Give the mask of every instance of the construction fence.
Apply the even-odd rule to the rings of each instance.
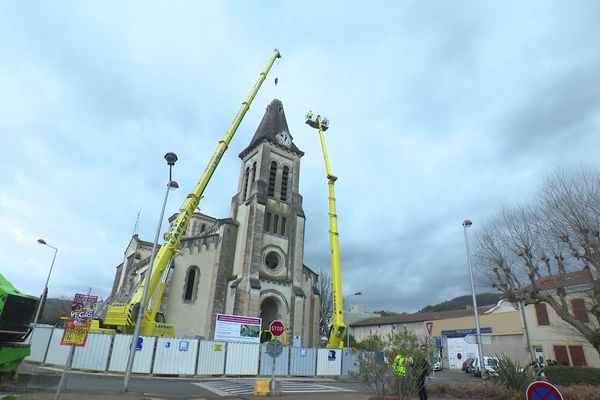
[[[138,340],[133,372],[140,374],[188,376],[210,375],[225,376],[271,376],[275,362],[275,376],[333,376],[346,375],[358,370],[358,352],[341,349],[325,349],[294,347],[284,347],[282,354],[273,359],[267,352],[266,344],[239,343],[203,340],[197,338],[175,337],[157,337],[141,336]],[[71,368],[85,370],[103,372],[124,372],[126,368],[132,336],[128,334],[116,334],[90,333],[85,347],[76,347]],[[38,326],[28,340],[31,345],[31,353],[26,361],[59,366],[63,366],[67,360],[70,347],[60,345],[63,329],[46,326]]]

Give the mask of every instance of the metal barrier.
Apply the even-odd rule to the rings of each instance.
[[[200,341],[199,345],[197,369],[196,372],[197,375],[223,375],[225,372],[226,342],[208,341]]]
[[[190,375],[269,376],[272,371],[272,358],[265,352],[266,346],[250,343],[231,343],[184,338],[174,338],[141,336],[133,367],[133,372],[143,374]],[[275,374],[279,376],[326,376],[345,375],[358,370],[358,353],[340,349],[324,349],[289,347],[284,347],[282,354],[275,359]],[[132,335],[124,334],[113,335],[96,333],[91,333],[85,347],[76,348],[71,368],[100,371],[125,372]],[[55,365],[64,365],[71,347],[59,345],[64,329],[48,327],[38,327],[30,339],[32,351],[27,360]]]
[[[49,344],[52,333],[53,327],[51,326],[37,326],[33,331],[32,335],[27,339],[27,343],[30,343],[31,347],[30,354],[25,360],[30,361],[43,363]]]
[[[358,372],[359,368],[359,364],[358,353],[354,351],[348,350],[343,350],[342,366],[341,373],[343,375],[348,375],[354,372],[354,373]]]
[[[313,348],[307,348],[291,347],[289,374],[293,376],[315,376],[316,372],[317,349]]]
[[[317,356],[317,369],[316,374],[320,376],[341,375],[341,369],[342,349],[318,349]]]
[[[85,347],[76,347],[71,368],[101,371],[106,371],[112,342],[112,335],[99,333],[89,333]]]
[[[153,374],[176,375],[195,375],[198,350],[198,340],[189,338],[160,337],[157,342],[153,366]]]
[[[229,343],[227,349],[225,371],[225,375],[258,375],[258,370],[260,345],[251,343]]]
[[[50,341],[48,347],[47,354],[44,361],[46,364],[59,365],[64,365],[67,359],[70,348],[69,346],[64,346],[60,345],[60,343],[64,330],[62,329],[55,328],[52,333]]]
[[[128,334],[117,334],[114,338],[108,370],[111,372],[123,372],[126,370],[130,346],[131,345],[132,335]],[[138,348],[134,361],[132,372],[137,373],[150,374],[152,370],[152,365],[155,348],[156,337],[140,336],[139,344],[140,342],[142,344]]]
[[[275,360],[275,375],[282,376],[287,376],[289,373],[289,347],[284,347],[282,352],[279,356],[274,358],[270,356],[267,352],[267,348],[266,344],[261,345],[260,358],[260,375],[266,375],[270,376],[272,374],[273,364],[273,360]]]

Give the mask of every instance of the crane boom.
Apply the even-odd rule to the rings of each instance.
[[[127,332],[131,330],[135,324],[132,313],[133,307],[141,302],[144,286],[148,285],[148,293],[153,294],[169,262],[175,254],[179,246],[183,234],[193,213],[199,204],[205,189],[235,133],[276,59],[281,57],[279,50],[275,49],[273,54],[251,91],[248,97],[239,110],[198,181],[193,190],[187,197],[180,209],[178,215],[165,235],[165,241],[160,248],[155,258],[152,270],[152,276],[146,276],[138,289],[134,294],[129,302],[125,304],[114,304],[109,306],[104,321],[105,325],[125,326]],[[157,324],[150,317],[153,313],[147,310],[148,299],[141,309],[145,310],[141,328],[142,334],[162,335],[164,329],[170,335],[174,334],[173,329],[165,324]],[[153,309],[157,309],[156,303]]]
[[[329,214],[329,229],[331,256],[331,279],[333,303],[332,324],[329,334],[327,348],[343,348],[344,344],[343,340],[346,330],[346,325],[344,320],[341,277],[341,264],[339,246],[339,235],[337,223],[336,201],[335,197],[334,186],[335,182],[338,178],[332,173],[324,136],[324,131],[328,129],[328,121],[319,116],[314,119],[310,111],[306,119],[306,123],[312,127],[318,129],[328,182]]]

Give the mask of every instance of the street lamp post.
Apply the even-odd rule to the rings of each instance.
[[[145,313],[149,286],[148,282],[152,274],[152,271],[157,249],[157,245],[160,234],[169,192],[171,189],[175,189],[179,187],[177,182],[172,180],[172,168],[178,159],[175,153],[169,152],[164,157],[169,167],[169,180],[160,215],[153,244],[149,265],[145,277],[146,283],[143,289],[140,305],[137,309],[136,323],[130,348],[124,383],[124,387],[123,392],[127,391],[132,370],[141,326],[142,318]]]
[[[54,254],[48,275],[45,283],[44,290],[39,302],[36,312],[33,324],[33,328],[34,330],[37,326],[41,312],[42,307],[47,298],[49,279],[50,279],[57,253],[57,248],[51,245],[47,244],[44,239],[38,239],[37,241],[38,243],[49,247],[54,249]]]
[[[350,323],[348,323],[348,328],[346,334],[346,346],[347,348],[351,347],[349,345],[350,327]],[[358,296],[362,295],[362,291],[358,291],[348,296],[348,299],[353,296]]]
[[[477,304],[474,283],[472,267],[471,258],[468,239],[467,233],[467,229],[472,225],[472,221],[465,219],[462,225],[463,225],[467,257],[467,261],[469,272],[472,295],[474,315],[476,326],[476,335],[478,347],[479,365],[480,370],[482,379],[485,379],[485,363],[483,349],[482,345],[480,324]]]

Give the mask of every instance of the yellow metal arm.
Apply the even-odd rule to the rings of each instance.
[[[324,130],[328,129],[328,121],[318,116],[314,120],[311,113],[307,116],[306,124],[318,129],[326,170],[328,183],[329,201],[329,213],[331,261],[332,287],[333,302],[332,325],[328,339],[327,348],[344,348],[344,337],[346,330],[343,311],[342,289],[341,276],[341,266],[339,246],[339,236],[337,222],[336,203],[334,189],[334,185],[337,178],[332,172],[330,166],[324,135]]]
[[[266,67],[260,75],[258,80],[252,89],[248,97],[241,107],[217,148],[193,190],[187,197],[180,209],[178,215],[165,235],[165,241],[160,248],[155,258],[152,270],[152,276],[145,277],[137,291],[126,305],[115,305],[115,320],[124,321],[123,314],[123,307],[127,316],[126,326],[132,323],[131,311],[133,306],[141,301],[144,286],[148,283],[148,298],[147,303],[153,294],[167,265],[178,249],[182,236],[194,211],[198,206],[206,187],[235,133],[267,75],[277,58],[281,57],[280,51],[276,48]],[[111,307],[110,305],[105,318],[105,324],[111,324]],[[144,322],[148,321],[146,315],[152,312],[146,311]],[[148,304],[143,304],[143,308],[145,311]],[[118,306],[121,306],[121,310],[117,310]],[[158,304],[160,299],[155,299]]]

